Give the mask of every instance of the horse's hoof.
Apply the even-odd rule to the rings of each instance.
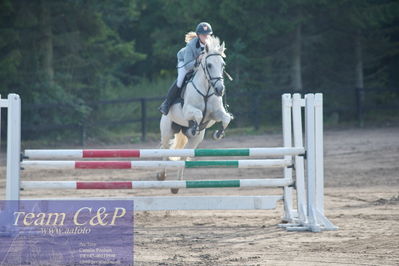
[[[196,121],[192,120],[193,121],[189,121],[189,126],[186,132],[187,137],[191,138],[196,136],[198,132],[198,123]]]
[[[162,173],[157,173],[157,180],[162,181],[164,181],[166,178],[166,173],[164,172]]]
[[[224,136],[224,131],[222,130],[215,130],[215,132],[213,134],[213,139],[215,140],[219,140],[223,138]]]
[[[171,188],[171,193],[176,194],[178,193],[179,189],[177,188]]]
[[[187,132],[187,136],[188,138],[192,138],[196,136],[196,132],[197,132],[196,128],[188,128]]]

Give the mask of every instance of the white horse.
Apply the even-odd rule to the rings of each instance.
[[[188,83],[183,95],[184,104],[174,104],[170,109],[168,115],[163,115],[160,122],[161,140],[161,148],[166,149],[195,149],[203,140],[206,128],[209,128],[217,122],[222,122],[221,128],[213,133],[213,139],[221,139],[224,135],[224,131],[234,117],[225,110],[222,99],[225,89],[223,76],[225,63],[223,59],[225,56],[224,52],[225,48],[224,41],[221,45],[219,38],[210,36],[205,47],[205,51],[198,66],[194,71],[193,77]],[[159,180],[163,180],[166,178],[165,169],[157,175]],[[179,181],[183,178],[183,169],[180,169],[178,176]],[[178,188],[171,189],[172,193],[178,193]]]

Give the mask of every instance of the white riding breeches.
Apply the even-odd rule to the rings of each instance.
[[[184,61],[180,61],[178,62],[178,66],[177,71],[178,69],[177,85],[180,89],[182,85],[185,77],[187,73],[187,71],[184,66]]]

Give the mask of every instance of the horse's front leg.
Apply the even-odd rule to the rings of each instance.
[[[199,126],[202,120],[203,116],[202,111],[199,109],[191,105],[187,104],[186,103],[183,107],[183,115],[185,120],[190,122],[189,123],[189,127],[187,131],[187,134],[189,138],[191,138],[197,135],[198,133]]]
[[[222,109],[220,109],[213,113],[213,116],[214,120],[218,122],[222,122],[222,125],[219,130],[216,130],[213,135],[213,139],[215,140],[219,140],[224,137],[225,131],[229,124],[234,118],[232,114],[226,112],[224,108]]]

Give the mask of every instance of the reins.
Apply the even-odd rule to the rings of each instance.
[[[194,82],[194,78],[196,73],[194,73],[193,78],[189,81],[197,92],[199,94],[204,98],[204,102],[205,108],[204,106],[203,116],[198,126],[198,130],[196,131],[200,131],[204,129],[209,122],[204,123],[205,118],[207,109],[208,101],[208,100],[211,96],[216,95],[215,93],[216,91],[215,86],[217,82],[223,80],[223,76],[219,77],[213,77],[211,76],[206,62],[209,57],[214,56],[221,56],[221,55],[217,53],[213,53],[206,56],[204,62],[205,60],[205,67],[201,60],[200,64],[203,71],[205,75],[205,77],[208,82],[208,86],[207,93],[205,94],[200,91],[197,87]],[[211,88],[213,88],[214,92],[210,94],[209,93]]]

